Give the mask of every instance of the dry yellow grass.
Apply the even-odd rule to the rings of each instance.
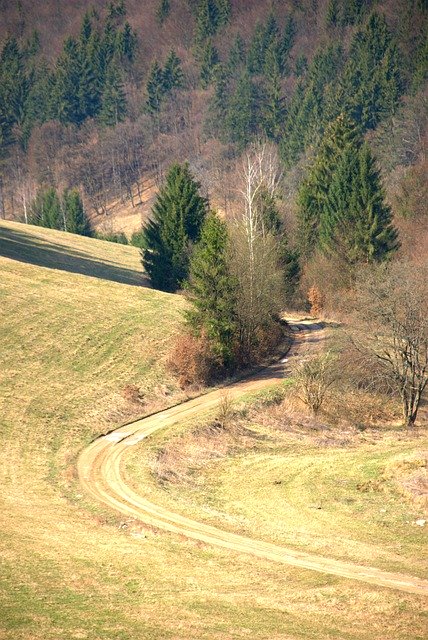
[[[1,430],[0,513],[1,568],[0,573],[0,637],[9,640],[51,640],[81,638],[91,640],[172,639],[225,640],[251,638],[275,640],[296,638],[415,639],[424,637],[423,599],[306,571],[290,569],[203,546],[123,522],[84,499],[73,476],[75,455],[92,437],[153,406],[167,404],[181,396],[163,366],[172,334],[178,329],[183,300],[122,282],[139,282],[139,258],[135,249],[35,228],[0,223],[0,255],[10,250],[11,236],[19,240],[18,260],[0,257]],[[146,405],[133,402],[123,390],[131,384],[141,389]]]

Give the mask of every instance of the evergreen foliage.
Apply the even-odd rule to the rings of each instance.
[[[298,234],[300,254],[305,261],[313,254],[319,244],[319,227],[325,206],[328,190],[339,162],[346,149],[350,147],[356,152],[360,143],[359,133],[353,121],[347,115],[342,114],[328,126],[320,145],[315,160],[300,188],[297,199],[298,205],[298,221],[299,225]]]
[[[270,48],[267,53],[266,61],[265,90],[263,94],[263,100],[261,117],[262,121],[262,127],[267,137],[275,142],[279,142],[284,124],[286,113],[285,101],[282,90],[281,82],[280,65],[274,50]]]
[[[403,88],[399,64],[399,53],[394,39],[388,27],[384,16],[374,12],[370,17],[365,28],[356,33],[352,42],[349,57],[344,69],[343,76],[339,84],[336,102],[336,112],[345,109],[352,115],[353,119],[365,129],[374,129],[380,121],[394,113]]]
[[[328,192],[320,224],[320,242],[323,249],[328,252],[338,253],[343,261],[350,266],[360,263],[380,262],[388,258],[399,246],[397,230],[392,226],[392,214],[389,206],[385,204],[385,197],[373,156],[366,142],[357,149],[351,145],[346,149],[335,170]]]
[[[164,77],[163,72],[158,62],[154,61],[152,65],[146,86],[147,96],[146,103],[146,107],[149,113],[154,114],[158,113],[160,111],[161,105],[164,95]]]
[[[238,80],[235,91],[231,96],[229,102],[226,120],[226,124],[229,140],[237,144],[239,148],[244,148],[255,136],[258,130],[258,120],[259,102],[257,89],[253,83],[248,72],[245,70]]]
[[[229,272],[228,263],[228,236],[226,224],[219,219],[215,214],[209,214],[205,220],[201,232],[201,237],[193,252],[190,263],[189,276],[189,282],[187,288],[193,307],[187,314],[188,321],[194,332],[199,335],[203,332],[207,336],[214,354],[223,366],[227,367],[232,364],[234,353],[234,342],[236,338],[237,325],[235,317],[235,291],[236,285]]]
[[[201,57],[200,79],[202,88],[206,89],[211,84],[215,77],[216,68],[219,62],[219,56],[216,48],[209,38],[203,46]]]
[[[126,98],[119,70],[113,61],[108,68],[105,82],[101,100],[102,105],[99,115],[99,119],[102,124],[106,126],[114,126],[123,121],[125,117],[127,108],[126,103]]]
[[[64,230],[64,219],[60,199],[56,191],[53,187],[48,188],[40,188],[37,193],[35,198],[32,204],[28,223],[49,228]]]
[[[181,66],[181,62],[174,50],[171,50],[166,60],[163,72],[163,89],[165,93],[169,93],[174,89],[183,87],[184,81],[184,75]]]
[[[71,190],[65,190],[63,196],[63,207],[65,226],[66,231],[80,235],[91,236],[92,232],[90,224],[85,212],[79,191],[76,188]]]
[[[300,251],[303,259],[307,260],[318,247],[326,254],[335,254],[350,267],[359,262],[372,262],[384,260],[398,247],[397,232],[392,225],[392,216],[390,208],[385,204],[379,173],[376,168],[374,159],[367,144],[363,144],[361,132],[347,116],[341,115],[329,126],[319,148],[315,161],[307,177],[302,183],[298,197],[299,211],[299,229]]]
[[[192,176],[188,165],[173,164],[169,171],[164,185],[159,192],[152,210],[152,218],[144,228],[145,240],[145,248],[142,252],[142,261],[154,287],[166,291],[174,292],[179,288],[187,277],[192,244],[196,242],[199,238],[201,227],[206,216],[208,204],[206,199],[199,194],[200,185]]]
[[[118,32],[116,38],[116,51],[123,59],[127,59],[129,62],[133,62],[135,54],[137,43],[137,37],[135,32],[130,26],[129,22],[125,22],[123,30]]]
[[[160,25],[163,25],[170,13],[171,6],[170,5],[170,0],[160,0],[158,7],[156,11],[156,16],[157,20]]]
[[[284,128],[284,135],[280,145],[280,153],[286,167],[290,167],[309,144],[316,143],[322,132],[323,127],[328,119],[326,115],[329,93],[327,89],[340,71],[343,61],[343,52],[340,45],[336,44],[320,50],[316,54],[303,81],[298,84],[290,104]]]

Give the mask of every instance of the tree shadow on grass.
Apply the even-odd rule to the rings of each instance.
[[[91,255],[77,249],[48,241],[44,238],[40,238],[19,230],[4,227],[0,227],[0,256],[6,257],[21,262],[35,265],[89,276],[135,286],[149,286],[148,280],[143,273],[126,267],[122,267],[113,262],[96,260]]]

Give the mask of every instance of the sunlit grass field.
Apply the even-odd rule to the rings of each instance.
[[[220,639],[255,638],[259,640],[320,639],[424,638],[424,610],[426,603],[422,598],[238,555],[142,527],[90,503],[81,493],[75,475],[75,456],[91,439],[136,416],[179,400],[182,396],[166,365],[172,336],[181,328],[183,298],[160,293],[141,285],[145,283],[136,249],[18,224],[0,222],[0,383],[1,387],[0,638],[10,640],[53,640],[75,638],[94,640]],[[190,504],[197,514],[207,499],[218,511],[244,518],[249,532],[258,527],[265,508],[273,525],[259,535],[287,540],[282,517],[271,517],[275,500],[281,514],[281,485],[272,484],[278,479],[287,480],[287,468],[293,460],[296,480],[286,499],[298,501],[297,476],[303,473],[297,446],[293,453],[281,449],[256,453],[260,461],[249,470],[251,477],[235,476],[235,470],[244,469],[254,453],[223,456],[217,471],[208,464],[197,482],[205,485],[198,503],[194,489],[183,487],[175,492],[184,496],[177,509]],[[348,517],[337,520],[341,536],[355,536]],[[153,495],[164,494],[150,473]],[[344,451],[336,457],[343,474],[346,466]],[[275,473],[269,456],[283,458]],[[373,541],[389,553],[387,540]],[[165,447],[172,434],[159,434]],[[248,496],[238,488],[239,481],[248,487]],[[334,465],[335,449],[327,451]],[[144,452],[135,451],[142,464]],[[306,488],[311,481],[302,474]],[[371,547],[365,538],[364,549]]]

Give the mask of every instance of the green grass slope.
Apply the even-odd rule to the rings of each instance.
[[[180,395],[165,366],[170,338],[179,328],[184,301],[180,297],[160,293],[143,286],[137,249],[27,226],[0,222],[0,430],[0,638],[8,640],[42,640],[75,639],[102,640],[199,640],[327,638],[422,638],[424,599],[227,553],[144,528],[105,511],[84,499],[75,476],[75,457],[91,438],[138,414],[177,400]]]

